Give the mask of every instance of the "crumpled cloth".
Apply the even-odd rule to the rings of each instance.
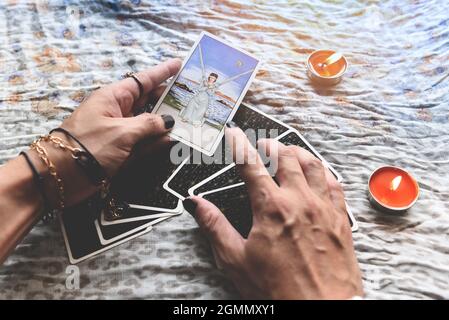
[[[38,135],[58,125],[92,89],[117,80],[126,71],[143,69],[169,57],[184,57],[201,30],[207,30],[262,58],[264,62],[244,101],[297,128],[343,176],[347,199],[361,227],[354,235],[354,242],[361,268],[367,297],[376,299],[405,298],[449,298],[449,193],[448,182],[449,160],[449,16],[449,2],[433,0],[395,1],[299,1],[150,1],[128,0],[113,1],[25,0],[5,0],[0,3],[0,160],[5,162],[27,146]],[[58,223],[37,225],[0,269],[0,298],[56,298],[160,298],[233,298],[238,296],[233,286],[215,267],[210,248],[191,217],[183,215],[155,227],[154,231],[78,265],[80,278],[79,288],[69,281],[70,270]],[[381,214],[370,207],[366,194],[368,176],[374,169],[385,164],[400,166],[410,171],[422,187],[419,201],[407,214],[398,216]],[[328,48],[344,52],[350,67],[339,85],[326,89],[314,87],[307,78],[305,62],[308,54],[319,48]]]

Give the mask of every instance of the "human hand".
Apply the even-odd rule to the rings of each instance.
[[[149,101],[156,101],[162,93],[165,88],[161,83],[177,73],[181,65],[180,59],[172,59],[137,74],[144,88],[144,95],[139,98],[139,86],[133,78],[127,78],[96,90],[62,123],[61,127],[67,130],[82,142],[98,161],[105,170],[108,177],[112,177],[136,150],[137,144],[145,153],[152,152],[168,144],[169,138],[166,134],[174,125],[174,117],[143,113],[137,116],[132,116]],[[66,204],[70,205],[80,201],[95,192],[97,188],[93,186],[75,163],[68,153],[49,147],[50,158],[55,164],[65,183]],[[78,147],[77,143],[62,133],[56,132],[52,134],[69,141],[72,146]],[[35,163],[42,164],[35,154]],[[49,193],[55,192],[49,186]]]
[[[361,276],[353,247],[352,236],[341,186],[319,160],[305,150],[294,146],[286,146],[274,140],[259,140],[258,145],[270,158],[277,162],[276,183],[268,173],[257,151],[251,146],[243,132],[239,128],[226,129],[226,136],[231,143],[238,170],[246,184],[249,194],[253,215],[253,227],[247,239],[242,238],[216,206],[204,199],[195,197],[185,200],[185,207],[193,215],[210,242],[218,265],[228,275],[244,298],[277,299],[344,299],[363,295]],[[236,159],[242,159],[244,163],[240,164]]]

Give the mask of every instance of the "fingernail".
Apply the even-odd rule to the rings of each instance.
[[[175,120],[171,115],[167,115],[165,114],[161,116],[164,122],[165,129],[170,129],[174,126],[175,122]]]
[[[197,205],[192,199],[188,198],[187,198],[183,200],[183,205],[186,211],[188,211],[193,217],[195,214],[195,212]]]
[[[226,123],[226,126],[229,128],[233,128],[237,127],[236,123],[232,121],[230,121]]]

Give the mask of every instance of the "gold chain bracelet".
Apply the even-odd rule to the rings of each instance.
[[[47,151],[41,144],[41,142],[49,142],[61,149],[65,151],[69,151],[74,159],[78,159],[84,151],[82,149],[74,147],[59,137],[51,135],[43,135],[38,139],[34,141],[31,145],[31,149],[35,150],[40,158],[48,168],[50,174],[53,178],[55,182],[58,191],[59,199],[59,209],[62,210],[65,208],[65,193],[64,184],[62,179],[58,173],[56,167],[50,159]],[[101,180],[101,198],[104,199],[108,196],[109,192],[109,183],[107,179]]]
[[[63,150],[68,150],[71,152],[72,156],[74,159],[78,159],[78,158],[83,151],[83,150],[79,148],[73,147],[70,145],[65,141],[59,137],[58,137],[51,135],[46,135],[48,136],[43,136],[41,137],[43,141],[48,141],[54,144]],[[101,181],[101,198],[105,198],[109,192],[109,182],[105,179]]]
[[[74,159],[77,159],[79,154],[83,152],[83,150],[79,148],[76,148],[71,146],[66,142],[62,139],[58,137],[50,135],[45,135],[47,136],[41,136],[42,141],[50,142],[65,151],[66,150],[70,151]]]
[[[63,210],[65,206],[65,194],[64,185],[63,181],[59,175],[54,164],[49,158],[48,153],[44,147],[40,143],[45,137],[41,137],[33,142],[31,145],[31,149],[35,150],[40,158],[48,168],[50,174],[54,180],[58,191],[59,199],[59,210]]]

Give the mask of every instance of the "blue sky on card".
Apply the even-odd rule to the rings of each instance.
[[[207,75],[212,72],[218,73],[217,82],[221,82],[231,77],[246,71],[254,69],[257,64],[257,60],[241,52],[206,35],[204,35],[200,41],[203,54],[203,59]],[[199,56],[199,50],[197,46],[188,62],[186,64],[181,74],[183,76],[195,81],[201,80],[201,68]],[[239,97],[251,76],[250,72],[219,88],[220,91],[230,96],[235,100]]]

